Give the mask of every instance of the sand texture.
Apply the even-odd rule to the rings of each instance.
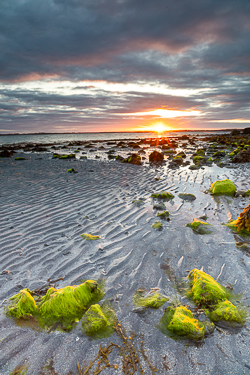
[[[154,287],[170,299],[178,298],[184,305],[195,306],[178,291],[178,281],[194,268],[203,269],[223,285],[234,288],[235,293],[243,293],[242,300],[246,306],[250,305],[249,273],[250,267],[250,247],[249,240],[231,232],[229,228],[221,224],[237,218],[239,214],[250,201],[249,197],[215,197],[204,193],[215,180],[230,178],[238,189],[249,190],[249,162],[235,169],[214,167],[206,167],[193,171],[185,167],[178,169],[169,169],[165,166],[133,165],[101,159],[93,160],[51,160],[52,153],[27,153],[25,161],[16,161],[12,158],[1,159],[0,168],[0,272],[0,374],[7,375],[18,365],[29,363],[28,374],[38,374],[52,357],[55,374],[77,373],[77,361],[90,363],[98,351],[100,343],[107,345],[111,340],[115,343],[119,341],[115,333],[110,339],[92,340],[82,333],[80,323],[69,333],[56,330],[49,332],[35,330],[28,326],[19,326],[3,313],[9,298],[23,288],[35,289],[47,283],[48,279],[65,278],[56,284],[60,287],[78,284],[84,279],[105,279],[105,299],[110,298],[119,319],[128,333],[134,330],[138,335],[134,341],[137,346],[142,339],[151,363],[160,370],[155,374],[206,374],[221,375],[250,374],[250,330],[248,320],[243,328],[234,333],[222,328],[217,329],[199,345],[185,340],[176,341],[166,336],[156,327],[169,301],[158,309],[148,309],[139,313],[133,305],[133,296],[139,287],[148,292]],[[155,202],[150,194],[164,190],[174,194],[174,199],[164,202],[171,220],[161,220],[156,214],[162,211],[152,208]],[[208,223],[213,225],[213,232],[205,235],[198,235],[185,225],[206,213]],[[118,370],[108,369],[103,374],[122,374],[120,357],[117,352],[111,356],[112,362],[119,365]],[[81,233],[89,233],[102,237],[94,241],[89,241],[81,237]],[[179,193],[195,194],[196,199],[192,201],[180,199]],[[156,230],[151,227],[158,219],[162,224],[161,230]],[[152,373],[142,357],[142,362],[148,375]],[[136,205],[131,201],[141,199],[144,203]],[[78,173],[66,173],[69,168],[74,168]],[[244,252],[239,246],[245,243]]]

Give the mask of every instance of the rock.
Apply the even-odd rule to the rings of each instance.
[[[161,293],[157,292],[150,293],[148,296],[144,297],[144,291],[140,290],[138,290],[135,294],[133,298],[133,301],[134,305],[143,307],[160,308],[165,302],[169,300],[169,298],[162,295]]]
[[[230,135],[233,136],[241,134],[241,131],[237,129],[235,129],[231,131]]]
[[[248,128],[244,128],[242,132],[242,134],[250,134],[250,127],[246,127]]]
[[[213,279],[213,277],[209,275],[204,272],[197,269],[193,269],[189,274],[188,277],[191,283],[190,290],[187,294],[199,305],[206,306],[210,306],[216,304],[220,301],[227,300],[230,294],[229,291]]]
[[[204,336],[206,332],[205,327],[203,323],[194,318],[192,312],[184,306],[180,306],[175,308],[173,307],[168,307],[164,315],[166,316],[160,321],[163,323],[165,319],[167,325],[167,329],[177,335],[194,340],[201,340]]]
[[[249,204],[239,216],[236,220],[232,221],[231,221],[227,224],[226,225],[231,229],[234,231],[235,231],[240,234],[250,235],[250,204]]]
[[[164,159],[164,155],[162,153],[155,151],[153,151],[149,156],[149,162],[154,163],[161,163]]]
[[[121,160],[123,161],[121,162],[127,163],[125,162],[137,165],[141,165],[142,163],[141,164],[141,159],[140,155],[136,154],[131,154],[131,156],[129,158]]]
[[[184,200],[192,201],[196,199],[195,195],[191,194],[182,193],[178,194],[179,197]]]
[[[84,332],[89,335],[98,333],[99,332],[106,328],[108,324],[109,324],[107,319],[103,313],[100,306],[97,304],[93,304],[87,311],[84,315],[82,321],[82,327]]]
[[[221,302],[220,302],[216,305],[215,309],[211,312],[209,316],[212,321],[217,322],[222,321],[229,322],[232,327],[234,327],[238,328],[239,326],[243,326],[243,318],[238,310],[236,306],[233,305],[230,301],[226,300]]]
[[[4,150],[0,152],[0,157],[4,158],[11,157],[13,156],[13,152],[11,152],[7,150]]]
[[[10,302],[7,308],[7,314],[14,317],[19,318],[23,318],[30,315],[30,314],[34,315],[36,314],[37,306],[34,299],[30,293],[30,289],[22,289],[19,293],[10,298]]]
[[[153,198],[157,198],[167,200],[173,199],[174,197],[174,195],[166,191],[163,191],[159,193],[155,193],[151,194],[152,199]]]
[[[16,157],[15,160],[28,160],[24,157]]]
[[[153,205],[153,209],[160,210],[165,210],[166,208],[165,204],[162,202],[158,202],[160,203],[156,203]]]
[[[186,224],[186,226],[191,228],[196,234],[209,234],[213,231],[208,228],[212,225],[195,218],[192,223],[190,223]]]
[[[162,219],[166,219],[169,218],[170,214],[169,211],[163,211],[165,212],[158,213],[157,216],[158,217]]]
[[[210,189],[210,193],[214,195],[223,195],[234,196],[236,192],[236,188],[234,184],[231,180],[227,179],[223,180],[214,182],[211,186]]]
[[[151,225],[152,228],[158,230],[162,229],[162,224],[158,221],[155,222],[155,223]]]
[[[144,205],[144,201],[139,199],[137,200],[133,200],[132,203],[138,207],[139,207],[143,205]]]
[[[244,149],[234,156],[232,160],[232,163],[245,163],[250,162],[250,147],[246,149]]]

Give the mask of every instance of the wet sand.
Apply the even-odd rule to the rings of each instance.
[[[185,167],[170,169],[165,166],[133,165],[108,160],[100,150],[100,159],[52,160],[50,153],[31,153],[23,154],[28,160],[15,162],[14,158],[0,159],[1,184],[0,197],[1,217],[0,250],[0,374],[7,375],[19,364],[29,363],[28,374],[38,374],[49,358],[53,358],[55,371],[60,375],[77,371],[76,361],[92,361],[101,343],[118,342],[116,335],[102,340],[91,340],[82,333],[80,324],[69,333],[57,331],[47,332],[38,332],[29,327],[21,327],[4,315],[4,308],[9,298],[23,288],[35,289],[45,284],[48,279],[65,278],[57,283],[59,287],[77,284],[84,279],[105,279],[105,299],[111,298],[118,318],[126,330],[138,333],[135,344],[143,340],[149,359],[159,370],[156,374],[250,374],[250,329],[248,321],[239,332],[230,332],[225,329],[216,330],[201,344],[197,345],[185,340],[175,341],[161,333],[156,327],[169,301],[158,310],[148,309],[143,315],[133,312],[132,298],[137,289],[142,287],[147,291],[157,286],[163,294],[178,299],[192,308],[193,304],[176,290],[176,280],[187,275],[194,268],[203,269],[225,286],[233,287],[236,293],[243,293],[242,300],[246,306],[250,305],[249,273],[250,267],[249,253],[241,250],[237,244],[247,240],[233,234],[228,227],[220,225],[231,219],[236,219],[245,206],[250,203],[250,198],[213,197],[205,192],[215,180],[229,178],[236,184],[238,190],[250,189],[249,176],[249,162],[234,168],[221,168],[214,166],[192,171]],[[171,215],[169,221],[162,221],[163,227],[161,231],[154,230],[151,226],[157,219],[151,193],[166,190],[175,195],[174,199],[164,204]],[[205,213],[208,217],[207,222],[214,226],[214,232],[207,235],[198,235],[185,225]],[[177,195],[182,192],[195,194],[197,200],[190,202],[181,200]],[[97,241],[86,241],[81,236],[82,232],[99,235],[101,239]],[[120,366],[114,374],[121,374],[121,359],[118,355],[111,359]],[[144,203],[141,207],[135,206],[132,201],[141,198]],[[78,174],[65,173],[70,168],[74,168]],[[147,374],[151,372],[142,358]],[[113,374],[115,370],[109,369],[104,374]]]

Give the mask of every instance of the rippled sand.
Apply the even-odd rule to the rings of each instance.
[[[45,284],[48,278],[55,279],[65,276],[64,280],[57,283],[61,287],[80,283],[82,279],[106,279],[106,298],[113,298],[118,318],[126,329],[138,333],[135,344],[143,338],[149,359],[159,370],[156,374],[250,374],[250,335],[248,322],[238,333],[231,333],[223,329],[217,330],[199,346],[183,341],[175,341],[161,333],[156,326],[168,302],[158,310],[149,309],[143,315],[133,312],[132,296],[140,286],[148,290],[157,286],[163,294],[171,297],[176,296],[184,303],[191,304],[177,292],[175,282],[178,278],[187,276],[188,270],[202,268],[225,286],[233,286],[236,293],[243,293],[243,302],[247,307],[250,303],[249,277],[250,259],[247,252],[243,252],[236,244],[243,239],[232,234],[228,227],[220,225],[231,218],[235,219],[249,202],[250,198],[216,198],[204,193],[216,179],[231,178],[239,189],[249,189],[249,164],[236,169],[206,168],[194,171],[184,168],[169,171],[166,167],[134,166],[113,161],[95,160],[52,160],[49,154],[27,154],[28,160],[18,162],[11,159],[2,159],[0,163],[0,212],[0,286],[0,373],[8,375],[18,364],[29,363],[28,374],[38,374],[49,358],[54,357],[54,367],[59,375],[77,371],[76,361],[92,360],[98,350],[100,343],[118,342],[118,337],[94,341],[83,335],[79,326],[69,333],[54,331],[49,333],[36,331],[28,327],[20,327],[4,315],[5,300],[25,287],[32,290]],[[157,219],[150,194],[168,189],[176,198],[165,204],[171,215],[171,221],[163,221],[163,230],[157,231],[150,227]],[[197,235],[185,224],[205,213],[208,217],[208,223],[214,225],[215,233],[207,235]],[[190,202],[181,200],[177,194],[182,192],[195,194],[197,200]],[[99,235],[101,240],[88,242],[80,236],[84,232]],[[142,198],[145,203],[139,207],[135,206],[131,200]],[[65,173],[71,167],[77,170],[77,174]],[[119,365],[121,361],[119,356],[114,359]],[[112,369],[105,374],[114,374]],[[120,374],[122,370],[116,370],[115,374]],[[148,368],[146,374],[152,373]]]

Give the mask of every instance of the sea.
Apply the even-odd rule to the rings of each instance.
[[[123,140],[134,139],[132,140],[160,137],[174,137],[178,136],[187,135],[198,137],[208,135],[218,134],[218,132],[227,134],[231,132],[228,130],[221,131],[215,130],[217,131],[191,131],[165,132],[159,134],[155,132],[121,132],[79,133],[51,133],[43,134],[39,133],[33,134],[22,134],[4,135],[0,135],[0,145],[13,144],[17,144],[36,143],[43,144],[54,143],[58,144],[70,142],[75,141],[100,141]]]

